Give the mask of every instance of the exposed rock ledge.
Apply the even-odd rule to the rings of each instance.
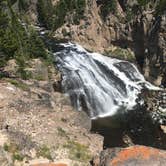
[[[88,165],[93,155],[102,150],[103,138],[96,134],[91,134],[89,131],[90,125],[90,121],[85,114],[73,110],[67,97],[60,93],[53,90],[52,83],[56,81],[57,77],[54,70],[52,72],[51,79],[48,79],[47,75],[50,74],[44,67],[39,60],[35,60],[33,65],[38,68],[38,70],[33,66],[33,73],[40,72],[40,79],[36,80],[32,79],[25,81],[18,79],[6,79],[0,80],[0,144],[3,156],[0,154],[1,165],[9,166],[11,165],[18,166],[23,165],[27,166],[40,163],[49,163],[50,161],[55,163],[59,161],[68,165]],[[42,77],[45,80],[41,80]]]
[[[165,166],[166,160],[166,152],[161,150],[144,146],[131,146],[133,147],[125,148],[126,149],[120,148],[108,149],[104,151],[101,152],[100,156],[96,157],[93,162],[93,166],[115,166],[113,165],[120,166],[125,166],[123,165],[132,166],[155,166]]]

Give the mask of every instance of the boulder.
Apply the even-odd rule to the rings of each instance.
[[[101,152],[100,155],[93,160],[93,166],[125,166],[123,165],[130,166],[153,166],[165,166],[166,160],[166,151],[161,150],[150,147],[135,145],[137,146],[133,146],[126,148],[118,148],[108,149]]]

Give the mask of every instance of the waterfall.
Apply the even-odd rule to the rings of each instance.
[[[55,53],[54,53],[57,65],[62,74],[62,86],[64,93],[70,96],[73,106],[78,110],[84,110],[88,113],[90,117],[94,119],[100,117],[105,117],[114,115],[119,111],[125,112],[133,109],[137,104],[143,102],[137,97],[143,88],[154,89],[159,89],[152,85],[144,79],[143,75],[139,72],[135,65],[129,62],[123,60],[119,60],[114,58],[110,58],[97,53],[91,53],[87,51],[83,48],[76,44],[68,43],[66,44],[61,44],[62,49]]]

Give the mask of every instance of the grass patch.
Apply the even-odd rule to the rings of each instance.
[[[50,160],[53,160],[51,154],[50,148],[45,145],[44,145],[40,147],[39,148],[37,152],[37,156],[39,157],[43,157],[46,158]]]
[[[20,81],[13,79],[6,79],[7,81],[18,88],[19,88],[25,91],[28,91],[29,89],[28,85]]]
[[[9,144],[5,143],[3,147],[5,151],[12,153],[14,153],[18,152],[19,148],[18,147],[15,143],[11,143]]]
[[[18,69],[16,74],[17,74],[18,77],[24,80],[28,80],[32,78],[32,74],[24,69],[24,68],[19,67],[19,69]]]
[[[18,161],[23,161],[24,157],[23,155],[19,153],[19,149],[17,145],[13,143],[7,144],[5,143],[3,147],[5,151],[10,152],[8,153],[12,153],[12,157],[13,161],[17,160]]]
[[[35,80],[40,81],[45,81],[46,80],[43,75],[36,75],[34,78]]]
[[[115,58],[116,58],[124,60],[133,61],[135,60],[134,54],[132,54],[129,50],[121,48],[116,48],[116,49],[108,51],[106,50],[104,54],[107,56],[109,56]]]
[[[24,157],[23,155],[22,157],[22,155],[18,153],[14,153],[12,156],[13,160],[15,161],[15,160],[19,161],[23,161]]]
[[[89,161],[92,157],[90,154],[90,152],[87,146],[86,146],[74,141],[68,141],[67,144],[64,145],[64,149],[65,148],[69,149],[69,158],[72,160],[80,161],[81,162],[85,162]]]

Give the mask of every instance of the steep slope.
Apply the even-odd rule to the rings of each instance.
[[[113,1],[106,0],[102,1],[98,0],[87,0],[71,1],[71,4],[66,1],[53,1],[49,0],[47,1],[39,0],[37,3],[38,21],[43,25],[52,30],[52,35],[59,40],[69,40],[80,44],[91,51],[98,51],[108,55],[112,54],[121,58],[132,59],[136,58],[136,61],[147,78],[158,85],[163,84],[165,87],[165,74],[166,52],[165,48],[166,44],[165,35],[166,31],[165,20],[166,15],[165,12],[166,0],[156,0],[152,1],[138,0],[133,1],[129,0],[126,1],[122,0],[111,0]]]
[[[107,51],[113,52],[115,46],[125,49],[130,49],[134,52],[137,62],[141,68],[142,72],[144,72],[145,76],[155,83],[159,85],[162,83],[164,84],[165,73],[166,53],[166,42],[165,35],[166,31],[165,20],[166,15],[164,11],[161,6],[165,4],[165,1],[161,1],[152,3],[145,4],[133,3],[127,0],[127,4],[123,4],[121,1],[117,1],[112,4],[109,9],[107,9],[110,2],[106,1],[92,1],[87,3],[87,7],[84,14],[86,19],[81,20],[80,25],[72,25],[68,22],[60,28],[55,31],[55,37],[59,38],[59,37],[68,39],[79,43],[85,47],[91,50],[96,50],[102,52]],[[104,10],[105,13],[101,12]]]
[[[25,16],[32,24],[40,23],[41,26],[44,26],[52,31],[50,35],[59,40],[64,41],[69,40],[80,44],[89,50],[96,51],[109,55],[136,61],[146,78],[157,85],[165,85],[166,79],[165,81],[166,46],[166,41],[165,37],[166,29],[165,23],[166,15],[165,11],[166,1],[164,0],[137,0],[133,1],[129,0],[87,0],[70,1],[64,0],[65,1],[57,0],[27,0],[23,2],[22,0],[16,0],[12,2],[13,9],[20,12],[22,17]]]

